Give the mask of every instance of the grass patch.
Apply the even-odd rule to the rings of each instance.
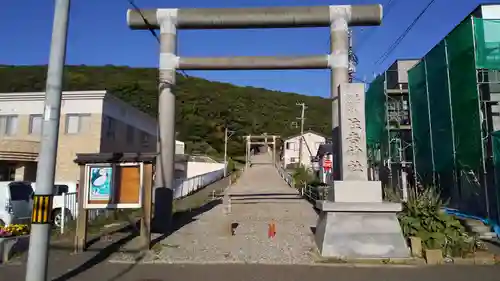
[[[353,259],[331,258],[325,258],[317,261],[317,263],[330,264],[355,264],[378,265],[413,265],[424,264],[426,263],[422,260],[411,258],[392,259],[388,258],[382,259]]]
[[[109,210],[107,214],[103,214],[98,216],[93,220],[88,222],[87,229],[87,235],[91,236],[94,235],[98,235],[106,232],[105,226],[116,223],[122,225],[135,223],[135,222],[141,215],[141,210],[132,210],[126,209],[124,210]],[[76,231],[76,220],[72,220],[65,225],[64,233],[62,235],[60,232],[60,228],[55,227],[52,231],[52,239],[56,240],[60,240],[73,239],[75,235]]]

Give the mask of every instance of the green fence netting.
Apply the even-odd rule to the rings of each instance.
[[[472,18],[463,22],[452,31],[446,38],[449,71],[451,102],[456,154],[456,160],[459,168],[467,170],[474,170],[479,168],[482,164],[482,156],[481,127],[479,117],[479,99],[477,87],[476,70],[474,50],[474,44],[473,27]]]
[[[491,136],[493,155],[494,181],[493,194],[490,194],[490,198],[493,203],[492,213],[494,214],[494,218],[497,223],[499,222],[500,210],[499,211],[500,205],[500,176],[500,131],[496,131],[491,134]]]
[[[448,72],[446,56],[446,49],[445,42],[443,41],[437,45],[425,56],[427,83],[427,87],[429,98],[429,105],[430,109],[432,140],[433,140],[434,170],[438,173],[443,172],[452,171],[454,166],[453,151],[453,143],[451,121],[451,114],[448,81]]]
[[[366,117],[366,128],[367,146],[370,148],[380,147],[384,132],[384,128],[385,108],[384,79],[384,75],[380,75],[374,79],[366,93],[365,105]]]
[[[455,164],[454,160],[453,145],[452,120],[451,115],[447,60],[446,53],[446,44],[444,40],[437,45],[425,56],[426,68],[427,88],[429,99],[429,107],[431,123],[431,127],[432,147],[434,163],[434,168],[437,178],[437,183],[444,198],[449,198],[456,197],[457,192],[455,189],[454,170]]]
[[[476,48],[476,64],[477,68],[489,69],[494,70],[500,70],[500,20],[487,20],[476,18],[474,18],[474,29]]]
[[[500,130],[491,135],[493,162],[483,157],[483,139],[480,98],[477,69],[500,70],[500,20],[486,20],[469,17],[461,23],[442,41],[437,45],[416,65],[408,71],[415,169],[423,184],[431,184],[435,178],[443,194],[451,199],[452,206],[475,215],[492,217],[498,221],[500,210],[499,198],[500,190]]]
[[[409,89],[410,105],[412,125],[413,142],[415,165],[415,169],[422,183],[429,183],[432,179],[433,166],[432,163],[432,156],[430,138],[430,129],[428,109],[425,61],[421,61],[408,71]]]

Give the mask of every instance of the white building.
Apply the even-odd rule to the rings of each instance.
[[[302,151],[301,164],[306,168],[311,168],[311,161],[316,155],[319,147],[326,142],[326,137],[318,133],[311,131],[307,131],[302,135],[296,135],[288,138],[284,140],[284,145],[282,153],[282,162],[285,169],[289,164],[294,164],[298,165],[299,161],[300,140],[302,137],[302,143],[303,147]]]
[[[62,95],[58,152],[56,167],[56,181],[76,181],[79,175],[78,168],[73,162],[77,153],[124,152],[152,152],[156,150],[157,123],[156,119],[119,99],[104,90],[98,91],[65,91]],[[19,180],[34,181],[36,174],[36,165],[40,148],[41,125],[43,118],[45,92],[15,92],[13,93],[0,93],[0,180]],[[184,144],[176,141],[176,149],[182,154],[184,150]]]
[[[176,140],[175,145],[175,154],[185,154],[185,143],[181,141]]]

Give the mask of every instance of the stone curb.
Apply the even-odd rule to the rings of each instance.
[[[420,265],[402,264],[374,264],[352,263],[283,263],[275,262],[277,263],[267,262],[254,262],[232,261],[212,261],[214,262],[206,261],[164,261],[160,260],[148,261],[143,261],[137,262],[132,260],[128,261],[124,260],[108,260],[109,263],[120,264],[160,264],[183,265],[255,265],[278,266],[282,266],[286,265],[295,266],[301,266],[324,267],[387,267],[410,268],[415,268]]]

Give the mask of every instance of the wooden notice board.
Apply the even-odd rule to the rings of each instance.
[[[137,187],[141,185],[141,175],[139,166],[121,166],[119,169],[120,178],[119,176],[119,184],[120,188],[118,193],[115,197],[118,203],[126,204],[130,204],[135,203],[140,201],[140,191]]]
[[[143,181],[143,163],[120,163],[118,164],[88,164],[86,168],[85,193],[85,209],[108,209],[141,208]]]

